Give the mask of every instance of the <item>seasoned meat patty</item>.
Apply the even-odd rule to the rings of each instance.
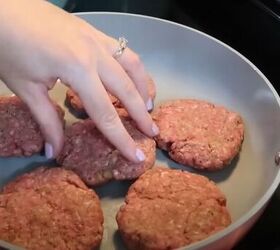
[[[66,102],[73,110],[79,114],[85,114],[86,112],[85,110],[82,102],[78,95],[70,88],[69,88],[66,93]],[[119,102],[117,98],[110,94],[109,95],[109,96],[113,105],[118,105]]]
[[[205,101],[187,99],[183,100],[177,100],[164,103],[157,108],[153,113],[153,118],[160,130],[160,134],[155,138],[157,143],[158,147],[167,151],[172,159],[182,164],[194,167],[199,169],[216,170],[220,169],[229,164],[232,160],[240,151],[244,136],[244,125],[242,119],[239,114],[230,111],[223,107]]]
[[[32,172],[21,176],[14,181],[8,184],[0,195],[0,239],[7,241],[30,250],[54,249],[63,250],[68,249],[87,250],[96,249],[101,242],[103,233],[103,216],[99,199],[94,191],[87,188],[77,175],[72,172],[59,168],[40,168]]]
[[[230,214],[226,207],[226,198],[214,183],[205,177],[196,174],[160,167],[155,167],[144,174],[130,187],[123,206],[119,210],[116,217],[120,233],[125,244],[129,250],[168,250],[178,248],[204,239],[228,226],[231,222]]]
[[[91,120],[78,121],[68,128],[66,130],[64,147],[60,155],[58,156],[57,161],[63,167],[74,171],[81,177],[83,181],[89,185],[97,185],[102,184],[112,179],[120,180],[136,178],[154,165],[155,159],[155,143],[153,139],[149,138],[137,129],[133,121],[128,116],[125,111],[119,111],[120,116],[125,127],[129,133],[136,142],[138,147],[142,149],[146,156],[146,161],[139,163],[132,163],[125,159],[118,150],[113,147],[95,126]]]
[[[78,95],[70,88],[69,88],[66,93],[66,102],[74,111],[77,115],[83,117],[86,115],[86,111],[85,110],[82,102]],[[151,77],[148,83],[148,87],[149,95],[150,95],[152,99],[154,99],[156,95],[156,88],[154,83]],[[119,100],[114,96],[110,94],[109,95],[109,96],[113,105],[118,108],[123,108],[123,106]]]
[[[0,157],[19,156],[30,156],[41,151],[44,143],[44,139],[40,131],[39,125],[36,123],[31,114],[28,107],[16,96],[0,96]],[[61,119],[63,120],[64,115],[64,111],[56,104],[56,108]]]

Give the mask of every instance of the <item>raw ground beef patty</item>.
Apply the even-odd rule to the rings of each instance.
[[[53,249],[62,250],[70,249],[85,250],[96,249],[101,242],[103,233],[103,216],[99,199],[93,190],[88,189],[78,176],[71,171],[68,171],[61,168],[46,168],[42,167],[32,172],[25,174],[17,178],[6,186],[0,196],[0,239],[31,250]]]
[[[34,120],[29,109],[18,97],[14,96],[0,96],[0,157],[21,156],[30,156],[41,151],[43,147],[44,139],[40,131],[39,125]],[[62,121],[64,116],[64,112],[61,107],[55,104],[59,115]]]
[[[160,167],[155,167],[144,174],[131,186],[125,199],[125,203],[118,212],[116,218],[121,236],[125,244],[129,250],[168,250],[178,248],[206,238],[211,235],[227,227],[231,222],[230,214],[226,207],[226,198],[213,182],[202,176],[181,171]]]
[[[66,91],[66,103],[79,115],[85,115],[86,113],[82,102],[78,95],[70,88]],[[119,102],[117,98],[110,94],[109,95],[110,99],[113,105],[115,106],[119,106]]]
[[[129,133],[136,142],[138,147],[142,149],[146,156],[146,161],[139,163],[134,163],[130,162],[120,155],[122,154],[113,147],[95,126],[93,122],[90,119],[77,122],[66,129],[64,147],[60,155],[58,156],[57,161],[63,167],[74,171],[81,177],[83,181],[89,185],[97,185],[102,184],[112,179],[120,180],[136,178],[154,165],[155,159],[155,152],[156,148],[154,140],[146,136],[137,129],[133,121],[123,112],[119,111],[122,122]]]
[[[78,116],[85,116],[86,112],[83,105],[81,100],[77,94],[70,88],[69,88],[66,93],[66,103],[75,111]],[[156,88],[154,83],[151,77],[148,83],[148,87],[149,95],[150,95],[152,99],[154,99],[156,95]],[[110,94],[109,95],[109,96],[113,105],[118,108],[122,108],[123,107],[120,101],[114,96]]]
[[[155,138],[157,143],[158,147],[168,151],[171,158],[179,163],[200,169],[215,170],[220,169],[229,164],[232,160],[240,151],[244,136],[244,125],[242,119],[239,114],[230,111],[223,107],[205,101],[186,99],[184,100],[175,100],[164,103],[157,108],[152,114],[153,118],[160,130],[160,134]]]

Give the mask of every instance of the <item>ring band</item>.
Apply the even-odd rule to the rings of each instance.
[[[127,40],[127,39],[123,37],[119,37],[118,41],[119,43],[119,45],[116,52],[113,55],[114,58],[116,58],[120,57],[123,53],[127,46],[128,41]]]

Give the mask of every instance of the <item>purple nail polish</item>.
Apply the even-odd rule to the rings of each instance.
[[[153,106],[153,102],[151,98],[150,97],[146,104],[146,107],[148,111],[151,111],[152,110],[154,105]]]
[[[143,161],[146,159],[145,155],[141,149],[136,149],[136,156],[138,160],[142,162]]]
[[[159,128],[158,127],[154,122],[152,126],[152,130],[154,134],[154,135],[158,135],[159,133]]]
[[[51,144],[47,143],[45,143],[45,155],[47,159],[52,159],[53,157],[53,148]]]

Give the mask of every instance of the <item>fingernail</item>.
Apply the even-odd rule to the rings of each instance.
[[[154,135],[158,135],[159,133],[159,128],[158,127],[154,122],[152,126],[152,130],[154,134]]]
[[[154,105],[153,106],[153,102],[151,98],[150,97],[146,104],[146,107],[148,111],[151,111],[152,110]]]
[[[47,143],[45,143],[45,155],[47,159],[52,159],[53,157],[53,148],[51,144]]]
[[[146,159],[145,155],[141,149],[136,149],[136,158],[140,161],[144,161]]]

